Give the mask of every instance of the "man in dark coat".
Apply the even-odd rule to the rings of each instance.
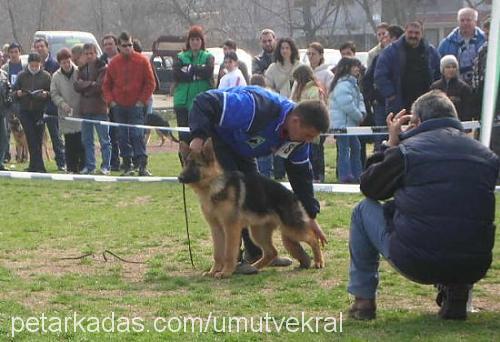
[[[375,297],[378,284],[378,270],[380,253],[404,276],[419,283],[437,285],[440,290],[437,301],[441,306],[439,317],[446,319],[465,319],[468,292],[472,284],[484,277],[492,261],[492,250],[494,242],[495,183],[499,168],[499,158],[487,148],[465,134],[452,102],[443,92],[435,90],[420,96],[412,106],[412,115],[407,115],[403,109],[395,116],[391,113],[388,117],[389,141],[383,143],[383,151],[375,154],[368,160],[368,167],[361,177],[361,190],[367,198],[358,204],[352,215],[350,238],[350,250],[351,258],[348,291],[355,296],[355,302],[349,312],[352,317],[358,319],[375,319],[376,306]],[[401,126],[411,121],[411,128],[402,133]],[[383,204],[378,201],[391,199]]]
[[[405,34],[399,39],[381,51],[375,69],[374,79],[376,87],[385,99],[385,107],[387,113],[391,112],[396,113],[403,109],[409,109],[416,98],[428,91],[431,83],[440,78],[440,58],[438,53],[434,47],[426,42],[423,38],[423,25],[419,22],[409,22],[405,28]]]

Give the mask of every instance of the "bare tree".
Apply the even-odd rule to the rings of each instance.
[[[477,1],[466,0],[466,4],[467,3],[469,7],[473,8],[477,8],[477,7],[486,3],[486,1],[485,0],[481,0]]]
[[[16,21],[13,10],[12,4],[12,0],[6,0],[6,3],[10,21],[12,33],[13,37],[16,42],[20,42],[21,41],[19,35],[18,37],[18,32],[17,28]]]
[[[379,1],[377,0],[355,0],[356,3],[358,3],[365,13],[367,21],[368,21],[374,32],[376,32],[376,24],[373,18],[373,10],[375,3]]]
[[[285,0],[283,6],[272,6],[277,4],[269,1],[264,3],[256,0],[255,4],[271,14],[276,18],[282,21],[288,29],[290,36],[294,36],[294,32],[298,31],[302,33],[307,41],[311,41],[315,40],[319,30],[323,29],[331,22],[332,16],[337,13],[339,8],[350,2],[345,0],[317,0],[313,1],[305,0]]]
[[[39,14],[38,21],[37,30],[42,30],[44,18],[44,14],[46,7],[47,3],[46,0],[40,0],[39,5]]]

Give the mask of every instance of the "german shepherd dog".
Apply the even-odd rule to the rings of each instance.
[[[12,114],[9,119],[9,123],[11,131],[15,141],[16,156],[15,158],[17,163],[22,163],[28,161],[28,145],[26,135],[23,127],[21,123],[19,118],[14,114]],[[42,153],[47,161],[51,161],[51,158],[48,147],[48,136],[47,131],[44,127],[44,130],[42,140]]]
[[[307,224],[309,219],[304,209],[294,194],[279,183],[258,174],[244,174],[237,171],[229,172],[223,171],[216,159],[211,138],[204,143],[201,153],[192,152],[186,143],[180,142],[180,151],[184,166],[179,176],[179,181],[189,185],[198,196],[204,216],[211,228],[213,243],[213,252],[214,264],[205,275],[217,278],[230,277],[235,269],[239,251],[242,229],[249,226],[251,238],[263,251],[262,257],[252,265],[258,269],[265,267],[278,255],[272,241],[273,232],[278,226],[281,232],[283,244],[292,256],[299,261],[301,268],[309,268],[312,261],[299,243],[303,241],[311,246],[314,256],[314,267],[321,268],[325,265],[318,238]]]
[[[152,112],[146,116],[146,120],[145,124],[151,126],[170,127],[169,122],[162,117],[158,112]],[[163,146],[167,139],[177,143],[180,141],[174,137],[171,131],[161,130],[157,129],[156,132],[161,140],[159,146]],[[150,139],[151,131],[146,129],[145,134],[145,139],[147,145]]]
[[[12,114],[9,118],[9,123],[12,135],[13,135],[15,143],[15,148],[16,154],[15,159],[17,163],[22,163],[28,161],[28,145],[26,136],[24,130],[20,121],[18,117]]]

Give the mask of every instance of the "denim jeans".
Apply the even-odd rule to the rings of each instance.
[[[143,159],[147,156],[144,135],[144,129],[124,127],[119,127],[118,130],[120,152],[122,158],[133,158]],[[145,108],[136,106],[126,107],[120,105],[116,105],[115,120],[119,123],[144,125],[145,121]]]
[[[146,114],[152,114],[153,112],[153,96],[151,96],[146,103]]]
[[[3,165],[4,159],[9,147],[8,135],[7,130],[7,124],[6,117],[4,112],[0,112],[0,166]]]
[[[358,181],[362,171],[361,156],[361,146],[357,136],[340,135],[336,137],[338,158],[337,164],[338,174],[338,179],[342,182]]]
[[[272,178],[273,174],[273,155],[271,154],[266,156],[260,157],[257,158],[257,164],[259,173],[264,176],[270,178]]]
[[[90,171],[96,170],[95,150],[94,145],[94,126],[96,130],[99,140],[101,150],[102,160],[101,168],[108,170],[110,169],[111,152],[111,146],[109,132],[109,126],[107,126],[91,123],[84,122],[82,125],[81,137],[85,152],[85,168]],[[108,121],[108,116],[105,114],[93,115],[95,114],[83,114],[81,118],[86,119],[104,121]]]
[[[59,129],[59,124],[58,120],[54,119],[49,119],[45,122],[48,129],[52,144],[53,150],[54,150],[56,163],[58,167],[65,167],[65,148],[62,136]]]
[[[385,259],[390,259],[389,254],[389,239],[390,235],[386,229],[386,222],[383,213],[383,206],[378,202],[371,199],[364,199],[355,208],[352,214],[349,241],[350,260],[349,275],[348,292],[357,297],[368,299],[375,298],[379,279],[378,266],[379,268],[380,253]]]

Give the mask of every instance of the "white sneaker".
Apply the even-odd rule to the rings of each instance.
[[[107,176],[111,175],[110,174],[110,170],[105,168],[101,168],[100,171],[101,174]]]

